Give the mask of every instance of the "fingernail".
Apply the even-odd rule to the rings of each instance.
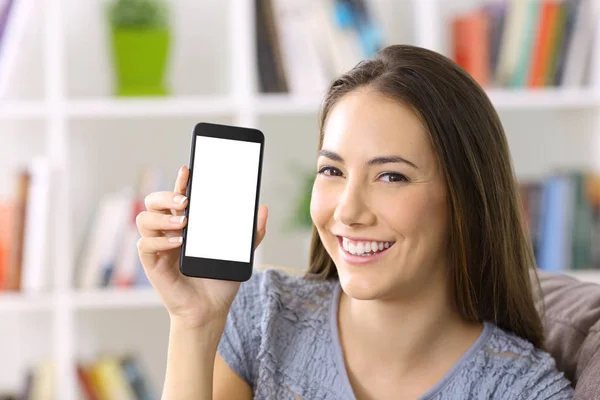
[[[185,216],[174,216],[170,218],[171,223],[178,224],[179,224],[183,223]]]
[[[181,243],[183,239],[182,237],[171,237],[167,240],[169,240],[169,242],[176,243]]]
[[[182,195],[178,195],[173,198],[174,203],[182,205],[186,200],[186,197]]]

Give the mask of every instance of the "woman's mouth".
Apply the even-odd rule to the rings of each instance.
[[[342,253],[344,260],[351,264],[364,264],[378,260],[386,254],[387,254],[389,250],[396,242],[382,241],[360,240],[354,240],[339,236],[337,236],[338,244]]]

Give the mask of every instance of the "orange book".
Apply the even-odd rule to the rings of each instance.
[[[30,178],[30,173],[26,170],[22,170],[17,177],[17,183],[12,230],[13,237],[11,249],[12,253],[10,266],[7,270],[5,290],[14,291],[20,291],[21,287],[22,266],[25,235],[25,228],[27,204],[29,194]]]
[[[559,4],[554,0],[544,0],[541,6],[541,11],[535,39],[528,82],[528,87],[539,87],[544,86],[544,82],[550,66],[552,45],[554,36],[553,34],[557,28],[559,9]]]
[[[8,268],[8,255],[10,254],[7,243],[5,243],[4,238],[0,238],[0,292],[4,290],[6,278],[6,271]]]
[[[489,28],[488,18],[485,12],[481,10],[477,10],[455,18],[452,23],[452,33],[454,41],[453,46],[455,62],[467,72],[483,87],[488,86],[490,75],[488,30]]]
[[[98,400],[98,396],[95,390],[91,381],[89,369],[81,363],[77,361],[76,365],[76,369],[79,383],[82,390],[85,394],[87,400]]]
[[[0,203],[0,291],[6,290],[9,269],[12,263],[11,253],[13,232],[13,222],[14,205],[8,202]]]

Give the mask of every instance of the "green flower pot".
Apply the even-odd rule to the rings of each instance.
[[[116,92],[117,96],[164,96],[168,94],[168,89],[165,80],[170,40],[169,30],[165,29],[133,29],[113,28],[112,33],[112,46],[117,88]]]

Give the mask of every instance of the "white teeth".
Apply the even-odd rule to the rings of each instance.
[[[345,251],[355,255],[365,255],[365,253],[377,252],[389,248],[392,244],[389,242],[378,242],[374,241],[354,243],[345,238],[342,238],[342,245]]]
[[[359,242],[356,246],[356,253],[359,254],[365,253],[365,247],[364,243]]]

